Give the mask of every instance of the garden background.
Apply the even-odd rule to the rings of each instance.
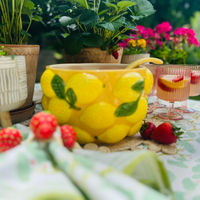
[[[196,37],[200,42],[200,0],[149,0],[152,4],[156,10],[155,14],[138,21],[136,24],[146,26],[144,27],[154,28],[160,23],[167,21],[172,25],[173,29],[180,27],[187,27],[193,29],[196,33]],[[28,38],[29,39],[28,44],[38,44],[41,46],[41,50],[39,58],[38,68],[37,75],[37,82],[39,82],[41,74],[42,74],[47,64],[60,63],[64,62],[62,54],[62,48],[58,42],[53,34],[55,34],[55,27],[50,26],[51,23],[55,14],[55,5],[61,4],[61,1],[55,0],[34,0],[35,5],[39,6],[42,10],[43,14],[42,13],[43,20],[46,25],[45,27],[42,23],[33,22],[29,32],[33,36]],[[200,48],[194,47],[186,49],[188,55],[186,61],[187,64],[200,64]]]

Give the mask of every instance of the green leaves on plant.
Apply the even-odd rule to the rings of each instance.
[[[83,12],[82,10],[82,15],[81,15],[79,20],[80,22],[81,23],[85,25],[86,25],[96,22],[100,19],[97,13],[91,10],[84,10]]]
[[[65,52],[70,55],[76,55],[83,47],[83,37],[80,35],[69,35],[69,36],[65,38],[64,45]]]
[[[155,13],[155,11],[151,3],[147,0],[135,0],[133,1],[137,4],[134,7],[136,17],[137,16],[139,16],[146,17],[154,13]]]
[[[28,33],[24,30],[21,30],[21,34],[24,35],[31,37],[32,37],[32,35]]]
[[[135,2],[127,1],[119,1],[117,4],[118,8],[119,6],[121,10],[122,9],[126,7],[130,7],[136,4]]]
[[[114,25],[114,30],[116,31],[120,29],[123,25],[125,22],[125,17],[121,17],[117,19],[112,22],[113,27]]]
[[[32,20],[39,22],[40,22],[44,25],[46,26],[46,24],[41,20],[44,19],[40,16],[36,15],[32,17]]]
[[[74,92],[72,88],[68,88],[67,92],[65,94],[65,84],[61,77],[57,76],[59,75],[54,75],[54,76],[51,82],[52,89],[53,89],[55,93],[58,98],[66,101],[70,106],[70,108],[72,108],[76,110],[81,110],[81,109],[75,106],[76,101],[77,103],[77,98],[75,93]],[[66,99],[67,97],[68,99],[68,100]]]
[[[117,117],[124,117],[132,115],[137,109],[138,105],[138,103],[140,98],[140,96],[137,100],[129,103],[124,103],[117,108],[117,110],[116,110],[114,115]]]
[[[54,91],[56,95],[59,99],[65,99],[65,85],[63,80],[57,75],[55,75],[52,80],[51,83],[52,88]]]
[[[100,35],[96,34],[90,34],[84,38],[83,43],[85,46],[90,47],[100,47],[103,43],[103,41]]]
[[[6,26],[8,24],[6,23],[2,23],[4,24],[0,24],[0,27]]]
[[[73,0],[73,1],[78,3],[85,7],[87,9],[89,9],[90,8],[87,2],[87,0]],[[64,1],[73,2],[70,0],[66,0]]]
[[[24,2],[23,6],[31,10],[34,9],[35,5],[32,1],[28,0],[24,0]]]
[[[130,29],[137,30],[136,27],[137,26],[135,22],[130,21],[126,21],[126,27]]]
[[[104,2],[107,7],[111,7],[115,9],[117,12],[118,10],[118,9],[117,5],[110,3],[108,3]]]
[[[132,86],[132,90],[133,90],[139,93],[143,93],[142,92],[144,89],[144,80],[140,80],[138,81]]]
[[[59,20],[60,24],[63,26],[67,26],[75,23],[75,21],[82,15],[78,15],[80,16],[77,16],[73,18],[66,16],[62,16]]]
[[[99,15],[99,16],[107,12],[109,9],[105,9],[107,10],[103,10],[97,14]]]

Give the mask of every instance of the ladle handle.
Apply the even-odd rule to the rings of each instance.
[[[12,126],[11,116],[10,115],[9,111],[4,111],[6,112],[1,112],[0,115],[0,119],[2,128],[6,128]]]
[[[151,57],[149,58],[143,58],[136,60],[127,66],[126,69],[132,69],[137,67],[142,64],[147,62],[151,62],[155,64],[163,64],[163,61],[160,59]]]

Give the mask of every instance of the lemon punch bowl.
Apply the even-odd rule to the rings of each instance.
[[[101,143],[114,143],[121,140],[127,136],[131,136],[137,133],[141,129],[143,119],[146,115],[148,102],[146,97],[151,90],[153,83],[153,79],[152,75],[148,73],[145,67],[138,67],[134,69],[125,69],[128,65],[120,64],[96,64],[65,64],[51,65],[47,67],[41,78],[41,85],[43,93],[42,102],[43,109],[51,112],[58,120],[60,125],[67,124],[73,126],[77,134],[77,140],[80,144],[84,144],[92,142]]]

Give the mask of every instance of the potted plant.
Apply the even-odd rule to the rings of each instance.
[[[141,34],[141,30],[144,28],[142,26],[136,25],[137,31],[135,30],[131,30],[131,33],[128,35],[132,37],[133,38],[128,38],[124,40],[121,40],[121,42],[117,44],[120,46],[124,48],[122,59],[122,63],[126,63],[127,64],[131,63],[136,60],[141,58],[145,58],[150,57],[150,54],[146,52],[148,52],[148,48],[146,40],[145,40]]]
[[[9,47],[8,51],[8,55],[12,54],[13,55],[24,55],[26,59],[26,68],[28,84],[28,97],[25,103],[20,109],[24,109],[32,107],[34,111],[34,106],[32,101],[36,76],[37,64],[39,52],[39,45],[24,45],[25,42],[27,42],[27,37],[32,37],[28,32],[31,25],[33,21],[41,21],[42,23],[42,18],[38,15],[41,11],[39,7],[35,6],[35,4],[30,0],[1,0],[0,3],[0,42],[4,47]]]
[[[117,44],[122,38],[127,38],[124,34],[127,30],[136,28],[136,24],[135,21],[152,14],[156,11],[148,0],[123,1],[109,0],[106,1],[102,0],[86,1],[88,0],[76,0],[71,3],[67,0],[62,4],[56,7],[57,11],[54,19],[55,23],[51,25],[61,28],[62,32],[54,31],[54,35],[58,38],[65,51],[65,58],[66,62],[115,62],[120,63],[121,61],[120,57],[123,50]],[[60,35],[63,35],[64,40],[60,40]]]

